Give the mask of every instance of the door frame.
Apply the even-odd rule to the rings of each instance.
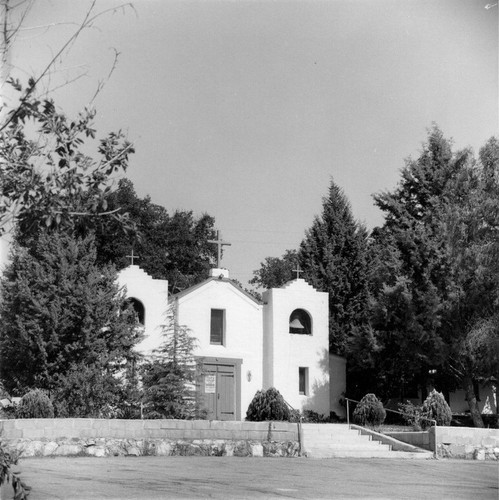
[[[206,356],[196,356],[195,358],[198,364],[201,368],[201,374],[204,374],[204,364],[217,365],[225,365],[234,367],[235,381],[234,380],[235,390],[235,421],[241,421],[241,367],[243,360],[239,358],[208,357]]]

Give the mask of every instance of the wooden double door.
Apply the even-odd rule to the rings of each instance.
[[[220,361],[222,362],[203,362],[203,373],[204,381],[203,388],[206,409],[208,413],[207,418],[211,420],[236,420],[237,416],[237,402],[238,398],[237,375],[237,366],[233,363]]]

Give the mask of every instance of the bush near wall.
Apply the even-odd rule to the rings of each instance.
[[[384,421],[386,417],[386,412],[382,404],[373,393],[371,393],[364,396],[357,405],[353,413],[353,420],[359,425],[374,428],[379,427]]]
[[[265,391],[261,390],[257,391],[247,410],[246,419],[248,421],[269,421],[273,420],[282,421],[288,421],[292,418],[292,414],[283,397],[278,390],[272,387]]]
[[[15,411],[16,418],[54,418],[54,410],[52,402],[46,393],[39,389],[35,389],[25,394],[21,399]]]

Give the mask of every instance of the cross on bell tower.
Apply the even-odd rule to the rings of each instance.
[[[296,272],[296,279],[299,279],[300,277],[300,273],[304,273],[303,272],[300,268],[300,266],[298,262],[297,264],[297,269],[293,270],[293,272]]]
[[[125,256],[128,258],[130,258],[131,262],[131,265],[134,265],[134,259],[136,259],[140,257],[136,255],[134,255],[134,250],[132,246],[131,255],[130,255]]]
[[[221,267],[220,266],[221,258],[222,247],[225,246],[231,246],[231,243],[223,241],[220,236],[220,231],[217,231],[217,239],[215,240],[208,240],[208,243],[216,244],[217,246],[217,268]]]

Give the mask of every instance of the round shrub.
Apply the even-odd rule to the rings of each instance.
[[[437,392],[434,388],[422,404],[422,414],[427,418],[436,420],[438,426],[449,426],[452,419],[452,412],[443,395],[444,394]],[[427,420],[421,423],[425,426],[429,426],[433,423]]]
[[[274,388],[270,388],[265,391],[257,391],[247,410],[246,420],[251,421],[267,421],[272,420],[289,421],[290,417],[290,411],[284,399],[278,390]]]
[[[353,419],[358,425],[367,426],[374,428],[380,426],[384,421],[386,417],[386,412],[382,404],[374,394],[366,394],[361,400],[353,412]]]
[[[29,392],[23,396],[16,410],[16,418],[54,418],[54,411],[52,403],[46,393],[38,389],[36,389]]]

